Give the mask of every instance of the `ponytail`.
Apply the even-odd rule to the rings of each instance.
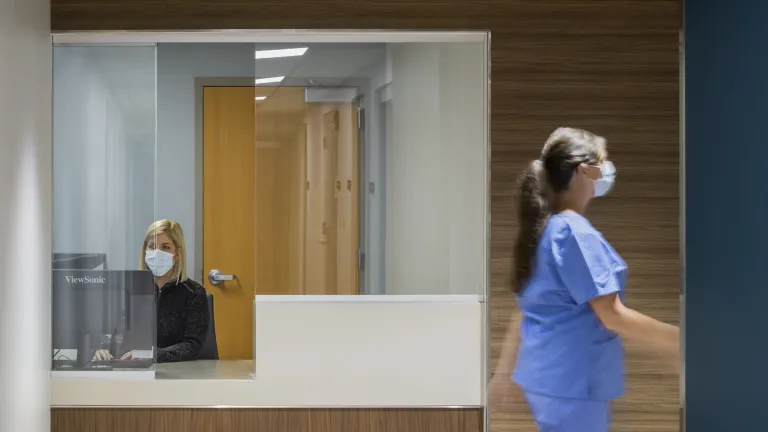
[[[513,290],[518,295],[522,293],[535,268],[535,261],[539,241],[550,214],[550,196],[547,178],[543,162],[535,159],[520,176],[518,184],[518,221],[519,229],[514,252],[514,267]]]

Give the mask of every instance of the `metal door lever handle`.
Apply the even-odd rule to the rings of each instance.
[[[209,282],[213,285],[218,285],[225,281],[231,281],[236,279],[236,275],[228,275],[222,274],[218,269],[214,269],[209,272],[208,277]]]

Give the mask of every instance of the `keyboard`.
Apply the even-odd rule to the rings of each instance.
[[[95,371],[104,370],[127,369],[149,369],[154,363],[153,359],[122,360],[114,359],[115,360],[99,361],[92,361],[88,363],[82,368],[77,366],[76,362],[68,360],[55,360],[53,363],[53,369],[63,371]]]
[[[90,363],[90,369],[102,369],[106,368],[117,369],[146,369],[152,366],[154,362],[153,359],[120,360],[116,358],[115,360],[101,361],[94,361]]]

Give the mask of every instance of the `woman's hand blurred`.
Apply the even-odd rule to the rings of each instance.
[[[505,410],[509,410],[516,399],[518,390],[515,383],[510,378],[508,374],[500,374],[496,373],[492,378],[489,384],[488,391],[488,403],[492,411],[501,412]]]
[[[112,359],[112,356],[108,350],[100,349],[99,348],[94,354],[92,361],[107,361]]]

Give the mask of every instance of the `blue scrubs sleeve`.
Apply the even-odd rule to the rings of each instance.
[[[586,232],[571,232],[566,236],[554,241],[553,250],[558,273],[575,302],[581,305],[595,298],[618,292],[621,288],[612,267],[612,261],[604,241],[599,234]]]

